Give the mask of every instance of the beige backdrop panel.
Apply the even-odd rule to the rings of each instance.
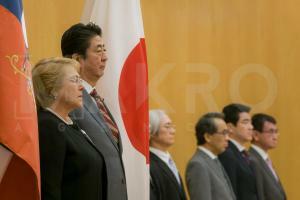
[[[149,1],[143,0],[142,6],[148,54],[150,89],[150,108],[165,108],[169,113],[177,127],[177,140],[171,151],[176,160],[183,176],[187,162],[195,150],[196,144],[194,133],[194,126],[199,116],[208,111],[220,111],[226,103],[235,102],[247,103],[253,107],[253,112],[266,112],[275,116],[279,120],[280,139],[278,148],[271,153],[272,158],[288,194],[289,199],[295,200],[300,199],[297,184],[299,177],[299,166],[300,162],[297,156],[300,149],[298,132],[299,106],[300,93],[297,85],[299,84],[300,61],[297,55],[300,49],[300,40],[299,36],[300,26],[298,20],[300,16],[298,11],[300,5],[291,0],[284,1],[262,0],[247,1],[233,0],[228,1],[210,0],[166,0],[162,1],[156,0]]]
[[[28,41],[29,41],[30,57],[32,64],[36,63],[39,59],[48,57],[61,56],[60,45],[60,40],[62,35],[65,30],[73,24],[78,23],[80,19],[84,4],[84,0],[23,0]]]
[[[271,153],[272,158],[288,194],[290,200],[300,200],[297,183],[300,178],[299,172],[300,164],[297,155],[300,149],[298,142],[298,126],[300,93],[298,87],[298,79],[300,61],[297,54],[300,50],[300,33],[299,12],[300,4],[292,0],[281,1],[267,0],[242,1],[236,0],[223,1],[215,0],[150,0],[141,0],[147,46],[149,69],[150,108],[165,108],[169,113],[177,127],[177,140],[171,152],[177,163],[182,175],[184,175],[186,163],[194,152],[196,145],[194,133],[194,126],[199,116],[208,111],[220,111],[225,104],[232,102],[240,102],[250,104],[253,108],[253,112],[267,112],[277,117],[281,133],[279,147]],[[41,58],[60,55],[60,39],[64,30],[72,24],[79,21],[83,7],[83,0],[50,0],[25,0],[24,4],[31,58],[34,63]]]

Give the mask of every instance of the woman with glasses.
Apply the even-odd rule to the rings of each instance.
[[[82,106],[82,93],[83,87],[81,84],[82,81],[78,73],[79,69],[79,63],[74,60],[66,58],[51,58],[42,60],[36,64],[32,71],[32,78],[37,106],[39,133],[40,155],[41,179],[42,200],[65,200],[69,199],[76,200],[96,200],[105,199],[103,191],[105,186],[101,184],[103,165],[103,158],[100,152],[94,146],[92,139],[87,136],[68,116],[71,111]]]

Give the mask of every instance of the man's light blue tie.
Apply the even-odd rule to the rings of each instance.
[[[181,185],[178,171],[175,163],[170,156],[168,163],[169,165],[169,167],[175,176],[177,180],[177,181],[179,184],[180,185]]]

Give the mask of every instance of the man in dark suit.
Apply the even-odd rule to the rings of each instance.
[[[107,187],[105,196],[107,200],[127,200],[127,192],[125,174],[122,159],[122,144],[120,134],[117,126],[113,118],[103,100],[98,94],[95,88],[97,81],[103,76],[106,63],[107,57],[100,27],[92,23],[85,25],[80,23],[72,26],[63,34],[61,42],[61,48],[63,56],[75,59],[80,63],[80,75],[83,80],[83,84],[84,88],[83,93],[83,108],[75,110],[71,115],[72,119],[75,120],[91,139],[94,144],[103,155],[105,163],[105,169],[101,185],[105,184]]]
[[[217,156],[224,151],[228,145],[228,131],[227,126],[223,118],[222,113],[208,113],[201,117],[196,126],[196,134],[198,147],[195,153],[189,162],[186,171],[186,179],[187,185],[191,200],[235,200],[236,198],[234,193],[229,179]]]
[[[150,128],[150,193],[150,200],[186,200],[186,197],[182,180],[175,164],[168,150],[174,143],[175,130],[171,120],[164,111],[160,110],[151,110],[149,114]]]
[[[256,114],[252,117],[252,122],[254,129],[254,133],[253,137],[252,144],[249,150],[250,157],[255,170],[259,199],[264,200],[286,200],[286,195],[283,187],[281,183],[278,175],[275,171],[268,153],[269,150],[276,148],[277,144],[278,134],[278,130],[276,125],[276,121],[271,115],[260,113]]]
[[[245,149],[244,145],[252,140],[252,131],[253,127],[251,123],[250,111],[250,107],[240,104],[231,104],[223,107],[223,112],[225,116],[225,121],[227,124],[229,131],[229,136],[230,138],[229,145],[225,152],[219,155],[219,158],[227,173],[230,179],[234,191],[238,200],[258,200],[257,190],[256,185],[256,180],[253,171],[251,167],[249,158],[248,154]]]

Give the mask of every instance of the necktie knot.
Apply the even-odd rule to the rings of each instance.
[[[243,157],[247,163],[248,164],[250,164],[250,161],[248,152],[245,150],[244,150],[241,152]]]
[[[105,100],[104,99],[100,97],[100,96],[95,88],[90,92],[90,95],[97,100],[98,99],[101,101]]]
[[[169,163],[171,166],[175,166],[175,164],[171,157],[169,159]]]
[[[98,94],[95,88],[90,92],[90,94],[93,98],[94,97],[98,95]]]

